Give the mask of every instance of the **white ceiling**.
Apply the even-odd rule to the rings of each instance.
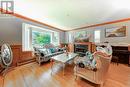
[[[109,22],[110,21],[117,20],[130,17],[130,0],[14,0],[15,6],[14,4],[15,12],[17,13],[31,18],[50,25],[60,28],[64,30],[68,30],[84,26],[91,25],[99,23]]]

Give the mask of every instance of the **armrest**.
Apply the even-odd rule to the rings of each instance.
[[[99,51],[100,52],[97,52],[93,53],[94,58],[95,57],[97,56],[100,57],[106,57],[104,58],[109,59],[113,56],[112,55],[108,55],[105,53],[103,53]]]

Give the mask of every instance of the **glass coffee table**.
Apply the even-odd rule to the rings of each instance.
[[[64,54],[60,54],[51,58],[51,75],[53,72],[53,67],[54,63],[53,65],[54,62],[58,62],[62,63],[63,67],[63,75],[65,75],[64,71],[65,67],[65,66],[69,61],[74,60],[77,56],[78,58],[78,54],[74,53],[70,53],[66,54],[68,53],[62,53]]]

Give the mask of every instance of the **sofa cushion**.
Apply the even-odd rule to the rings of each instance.
[[[52,54],[48,54],[43,57],[45,58],[49,58],[53,56]]]
[[[47,50],[46,48],[47,54],[51,54],[51,52],[48,48]]]
[[[47,49],[43,48],[44,49],[38,49],[39,53],[45,55],[49,54],[48,53]]]

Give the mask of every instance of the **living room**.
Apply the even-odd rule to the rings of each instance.
[[[129,81],[130,71],[130,35],[130,11],[129,0],[104,0],[95,1],[85,0],[81,1],[67,0],[59,0],[55,1],[47,0],[40,0],[38,1],[34,0],[30,1],[24,0],[0,0],[0,7],[0,87],[52,87],[50,86],[57,87],[98,87],[96,86],[105,87],[129,87],[130,85]]]

